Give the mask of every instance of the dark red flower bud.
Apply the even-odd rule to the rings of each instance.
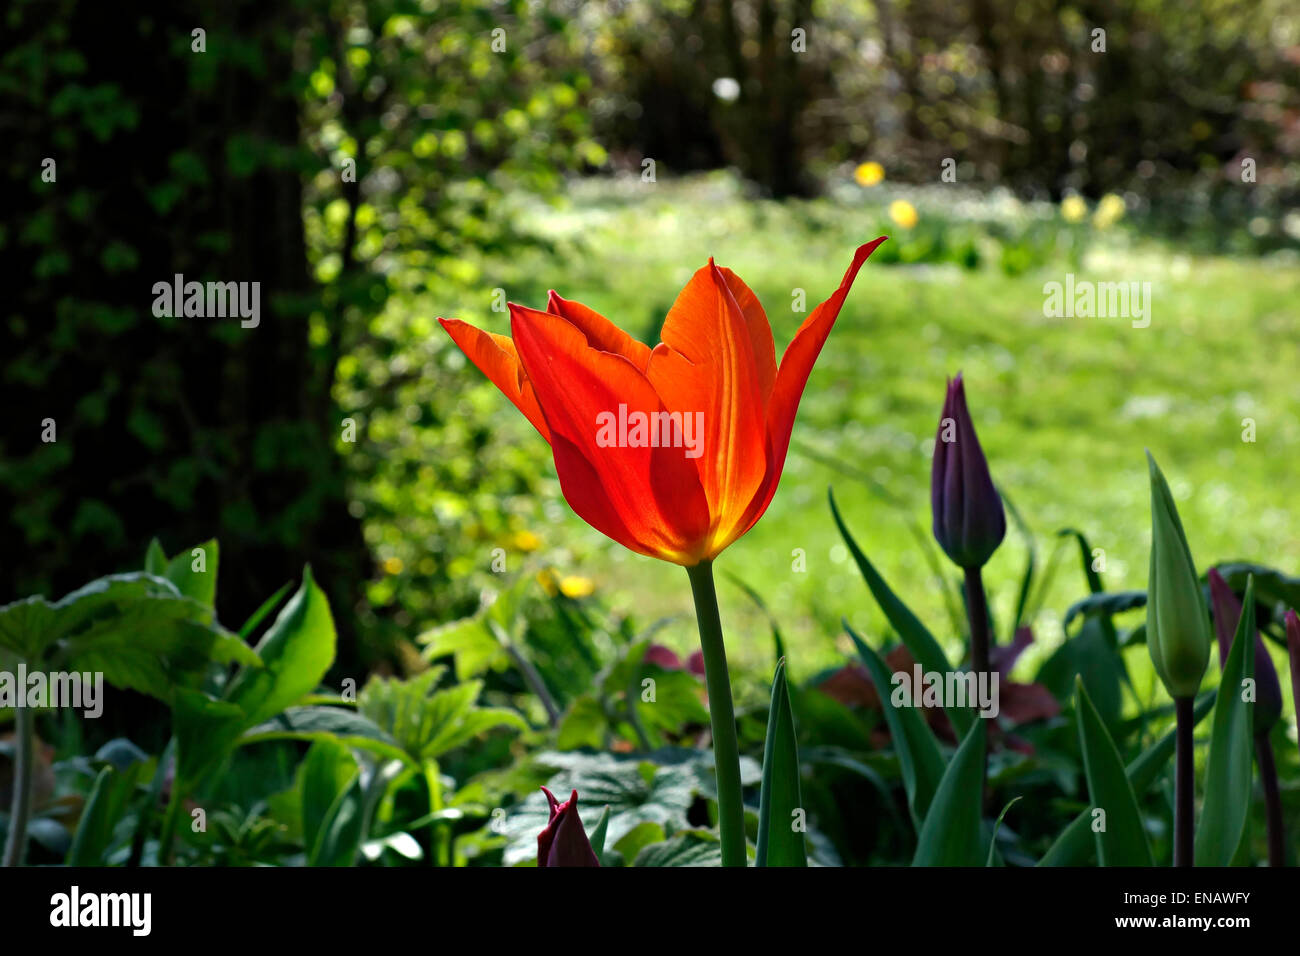
[[[560,803],[546,787],[541,787],[550,805],[550,820],[538,837],[538,867],[596,867],[600,865],[584,829],[577,811],[578,793],[573,789],[570,800]]]
[[[666,670],[680,670],[684,668],[679,656],[669,648],[659,644],[650,644],[643,657],[643,662],[655,664]]]
[[[1005,537],[1006,521],[1002,501],[994,485],[967,407],[962,377],[959,373],[948,385],[934,450],[931,481],[931,492],[934,536],[951,560],[961,568],[980,568],[986,563]]]
[[[1281,716],[1282,704],[1281,691],[1278,674],[1257,630],[1255,636],[1255,665],[1256,703],[1254,721],[1254,731],[1256,735],[1267,733]],[[1212,568],[1206,573],[1210,588],[1213,619],[1218,642],[1221,668],[1226,662],[1242,611],[1241,602],[1216,568]]]

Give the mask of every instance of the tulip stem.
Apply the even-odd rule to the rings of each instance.
[[[1176,725],[1175,827],[1174,867],[1191,867],[1193,863],[1194,833],[1194,733],[1193,697],[1180,697],[1175,699]]]
[[[1265,800],[1269,866],[1280,867],[1285,866],[1285,842],[1282,809],[1277,773],[1272,749],[1267,733],[1256,735],[1256,758]]]
[[[968,614],[971,632],[971,652],[972,668],[977,674],[990,671],[990,655],[992,642],[986,597],[982,581],[982,573],[979,567],[965,569],[965,578]]]
[[[707,560],[686,569],[691,583],[700,634],[711,720],[718,802],[722,866],[747,866],[746,837],[738,742],[729,676],[711,561]]]
[[[986,596],[982,581],[982,573],[979,567],[965,568],[965,581],[966,599],[971,635],[971,666],[978,682],[980,675],[990,672],[990,656],[991,636]],[[984,748],[981,780],[985,782],[985,796],[987,796],[987,779],[988,757],[987,748]],[[996,676],[990,673],[986,680],[996,680]]]

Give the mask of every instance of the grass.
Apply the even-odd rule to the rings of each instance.
[[[1300,280],[1294,257],[1239,259],[1196,255],[1140,236],[1125,225],[1102,232],[1062,228],[1055,208],[932,190],[903,193],[917,206],[921,221],[911,233],[890,223],[886,207],[899,193],[848,189],[828,200],[783,204],[747,199],[725,176],[674,182],[579,183],[561,205],[520,211],[556,248],[483,263],[485,278],[517,301],[543,307],[547,287],[584,302],[652,344],[676,292],[711,255],[743,276],[764,303],[781,353],[803,317],[790,309],[795,289],[804,289],[809,310],[835,288],[857,244],[885,233],[905,248],[916,235],[970,234],[983,260],[974,270],[947,263],[891,264],[870,260],[863,269],[806,388],[780,490],[764,520],[717,561],[718,572],[736,574],[761,594],[782,627],[797,675],[841,661],[849,648],[838,624],[842,614],[876,635],[885,627],[833,525],[825,499],[830,484],[860,545],[902,597],[956,650],[939,589],[907,525],[915,520],[927,536],[929,459],[947,376],[963,371],[973,414],[994,476],[1037,534],[1041,564],[1061,527],[1078,527],[1104,552],[1106,583],[1110,589],[1144,588],[1149,545],[1148,484],[1143,448],[1150,448],[1170,480],[1198,565],[1242,557],[1300,571],[1300,524],[1292,507],[1300,458],[1300,379],[1295,364],[1295,303]],[[564,572],[591,577],[603,599],[647,622],[662,614],[681,615],[659,638],[683,650],[696,646],[685,572],[612,546],[561,506],[536,533],[560,552]],[[1084,280],[1152,282],[1152,319],[1149,328],[1134,328],[1128,319],[1045,318],[1043,283],[1063,280],[1067,271]],[[741,666],[771,666],[767,623],[739,589],[723,581],[719,587],[729,652]],[[985,573],[993,611],[1004,641],[1027,551],[1012,531]],[[1084,589],[1071,553],[1034,624],[1043,650],[1061,639],[1060,614]],[[1041,263],[1016,276],[1000,268],[994,235],[1039,235]],[[518,440],[535,445],[553,503],[561,500],[544,443],[524,427]],[[506,332],[505,316],[482,310],[443,311]],[[899,500],[897,508],[827,459],[864,474]],[[1254,420],[1255,442],[1243,441],[1244,418]],[[500,420],[518,416],[500,397]],[[805,572],[794,571],[796,548],[805,555]],[[1081,257],[1070,243],[1089,242]]]

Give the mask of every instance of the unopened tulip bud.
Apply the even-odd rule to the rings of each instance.
[[[1151,492],[1152,536],[1147,611],[1147,642],[1156,672],[1173,698],[1191,698],[1196,694],[1207,668],[1211,642],[1208,613],[1185,535],[1169,487],[1155,462],[1148,452]]]
[[[547,825],[538,836],[538,867],[596,867],[600,865],[588,839],[577,811],[578,793],[574,789],[569,800],[561,804],[546,787],[541,787],[550,805],[550,817]]]
[[[1006,519],[1002,501],[994,485],[967,407],[962,377],[959,373],[948,385],[934,450],[931,480],[931,494],[934,537],[952,561],[963,569],[981,568],[988,560],[1005,537]]]

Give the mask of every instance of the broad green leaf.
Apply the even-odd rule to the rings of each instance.
[[[223,760],[249,722],[247,716],[241,708],[230,702],[216,700],[198,690],[178,689],[172,704],[172,723],[176,746],[176,787],[185,793],[203,776]]]
[[[336,638],[334,625],[326,597],[313,580],[307,567],[300,588],[281,612],[257,646],[256,651],[263,664],[262,668],[244,668],[232,679],[223,698],[245,711],[250,726],[267,720],[294,704],[318,686],[334,659]]]
[[[1068,608],[1063,621],[1063,628],[1067,629],[1074,620],[1081,615],[1088,617],[1101,617],[1107,620],[1114,615],[1127,611],[1145,607],[1147,603],[1147,592],[1137,590],[1118,592],[1105,592],[1095,593],[1077,601]]]
[[[241,736],[238,742],[240,746],[269,740],[292,739],[315,741],[325,738],[337,740],[351,747],[389,759],[407,761],[407,756],[394,739],[371,720],[349,708],[337,707],[307,706],[289,708],[282,713],[250,729]]]
[[[1104,823],[1101,829],[1094,828],[1099,864],[1103,866],[1152,866],[1153,862],[1147,837],[1135,795],[1116,747],[1101,717],[1089,698],[1082,679],[1076,678],[1076,708],[1081,748],[1092,809],[1104,811]]]
[[[893,707],[890,670],[875,652],[852,629],[845,620],[843,625],[854,643],[860,658],[867,669],[881,699],[882,709],[898,759],[915,829],[919,832],[944,773],[944,761],[936,739],[926,723],[921,708],[907,706]]]
[[[348,866],[354,861],[362,836],[360,769],[350,750],[337,741],[322,738],[311,745],[300,768],[301,780],[303,840],[308,852],[308,866]]]
[[[889,622],[924,671],[946,675],[952,669],[941,647],[933,636],[902,601],[898,598],[858,546],[841,518],[832,491],[827,491],[833,517],[842,536],[869,588]],[[945,709],[958,735],[964,734],[976,718],[969,708],[952,707]]]
[[[452,654],[456,678],[463,681],[477,676],[489,670],[501,671],[509,666],[510,660],[506,649],[480,615],[451,622],[419,635],[417,641],[425,646],[424,655],[429,661]]]
[[[944,772],[920,831],[917,848],[912,862],[912,866],[979,866],[983,863],[981,822],[984,780],[985,727],[983,719],[978,719],[967,733]]]
[[[1252,800],[1252,729],[1254,694],[1245,695],[1244,683],[1253,679],[1256,624],[1254,578],[1248,579],[1243,600],[1243,608],[1231,648],[1223,669],[1212,728],[1204,782],[1204,799],[1194,847],[1194,862],[1202,866],[1229,866],[1242,839]]]
[[[211,539],[192,548],[180,552],[169,561],[163,575],[176,586],[182,595],[197,601],[205,607],[212,608],[215,602],[219,553],[217,539]],[[200,563],[200,557],[194,551],[202,551],[201,560],[203,570],[197,570],[195,565]]]
[[[166,573],[168,561],[160,541],[155,537],[151,541],[147,549],[144,567],[145,572],[151,575],[159,577],[166,577]]]
[[[0,647],[9,650],[25,661],[32,663],[39,661],[45,650],[58,639],[55,608],[41,596],[33,596],[0,607]]]
[[[590,836],[589,841],[598,860],[604,865],[603,857],[610,815],[610,808],[607,804],[603,809],[599,819]]]
[[[172,582],[141,571],[99,578],[53,604],[38,596],[0,608],[0,644],[32,662],[45,659],[53,669],[84,672],[101,672],[110,684],[143,692],[168,702],[178,686],[197,686],[211,662],[256,661],[253,651],[214,624],[212,610],[181,594]]]
[[[1091,810],[1087,809],[1080,813],[1061,833],[1037,865],[1042,866],[1085,866],[1094,858],[1096,848],[1091,829]],[[1144,794],[1156,780],[1176,748],[1176,732],[1171,730],[1126,767],[1126,775],[1136,795]],[[1194,708],[1194,722],[1199,723],[1213,708],[1216,692],[1208,691],[1198,699]]]
[[[1078,632],[1064,641],[1042,666],[1034,679],[1043,685],[1059,700],[1067,699],[1076,676],[1081,677],[1090,695],[1107,726],[1114,726],[1120,718],[1123,703],[1122,690],[1124,675],[1120,657],[1110,644],[1100,618],[1086,618]]]
[[[757,841],[756,866],[807,866],[807,857],[802,827],[795,829],[795,816],[803,813],[800,778],[800,768],[793,717],[786,682],[785,663],[783,659],[777,665],[773,683],[764,754]]]
[[[111,766],[103,768],[96,779],[81,815],[65,861],[68,866],[91,866],[104,864],[106,853],[113,844],[115,829],[127,809],[146,763],[135,762],[120,771]]]
[[[633,867],[721,867],[721,849],[716,834],[709,830],[693,829],[677,833],[669,840],[647,846],[635,856]]]

